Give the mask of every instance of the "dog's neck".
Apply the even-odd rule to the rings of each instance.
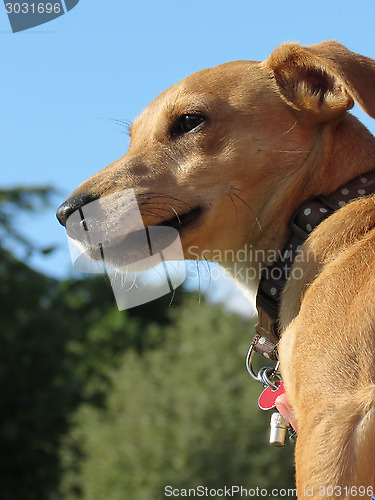
[[[259,239],[256,244],[249,241],[244,243],[247,253],[247,259],[243,259],[243,251],[240,260],[221,263],[248,297],[253,297],[258,285],[261,269],[271,264],[280,254],[290,234],[288,227],[289,221],[299,206],[308,199],[318,194],[328,195],[352,179],[375,168],[375,138],[360,121],[348,113],[344,119],[339,124],[326,126],[317,132],[316,143],[313,153],[299,169],[295,171],[270,200],[265,210],[265,214],[261,222],[261,231]]]
[[[320,174],[317,179],[321,194],[329,194],[343,184],[360,175],[371,170],[375,169],[375,138],[361,122],[355,117],[347,112],[345,119],[336,127],[329,131],[325,147],[327,151],[324,155],[325,162],[319,170]]]

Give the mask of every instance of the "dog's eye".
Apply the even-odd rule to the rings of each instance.
[[[205,121],[205,116],[198,114],[183,114],[179,119],[173,131],[174,135],[182,135],[187,133],[195,129]]]

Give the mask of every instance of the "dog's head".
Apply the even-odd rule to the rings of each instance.
[[[316,191],[322,175],[322,165],[326,164],[327,138],[343,119],[355,99],[370,115],[375,116],[375,104],[371,97],[375,83],[375,62],[353,53],[337,43],[326,43],[305,48],[295,44],[282,45],[264,62],[242,61],[228,63],[196,73],[170,88],[156,98],[132,124],[130,146],[126,155],[84,182],[58,210],[58,218],[64,226],[75,211],[81,212],[81,218],[66,228],[73,238],[79,239],[79,224],[96,225],[110,238],[116,226],[115,246],[122,240],[121,232],[128,234],[132,226],[118,230],[119,221],[126,225],[124,216],[136,202],[143,226],[167,226],[179,230],[185,258],[212,258],[213,252],[221,252],[223,256],[248,244],[264,248],[281,245],[286,232],[287,222],[298,204]],[[92,203],[100,203],[102,216],[84,220],[82,209]],[[128,190],[135,195],[122,197],[117,194]],[[327,179],[324,189],[331,190],[331,180]],[[98,258],[97,251],[92,250],[92,258]]]

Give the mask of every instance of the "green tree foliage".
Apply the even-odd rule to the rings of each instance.
[[[61,473],[59,453],[60,440],[68,429],[71,416],[81,403],[102,406],[111,381],[107,373],[119,362],[122,351],[131,346],[139,352],[153,348],[162,342],[163,334],[157,325],[167,322],[166,315],[163,319],[161,311],[167,312],[165,299],[147,307],[147,317],[141,307],[129,313],[118,311],[115,305],[112,290],[103,277],[59,282],[34,271],[14,257],[4,249],[0,249],[0,333],[1,349],[0,381],[3,411],[0,417],[0,498],[7,500],[49,499],[60,479]]]
[[[154,334],[155,326],[167,322],[166,305],[169,299],[149,304],[146,309],[137,308],[127,313],[117,311],[110,285],[102,276],[58,282],[31,269],[0,245],[0,341],[1,345],[0,382],[3,411],[0,416],[0,498],[6,500],[51,499],[61,478],[59,450],[61,439],[68,430],[73,413],[82,402],[103,406],[109,382],[108,371],[114,368],[121,353],[130,345],[140,351],[157,345],[163,340]],[[48,190],[16,190],[2,191],[0,199],[0,226],[6,240],[16,239],[18,244],[24,244],[23,237],[13,227],[12,219],[16,221],[19,210],[33,210],[48,198]],[[31,242],[26,242],[27,251],[35,251]]]
[[[98,409],[83,404],[75,419],[75,424],[64,446],[64,459],[67,470],[63,484],[64,498],[71,500],[124,500],[156,500],[164,498],[164,487],[169,484],[176,488],[190,488],[202,485],[215,489],[229,485],[242,485],[247,488],[293,488],[292,445],[280,450],[272,448],[267,444],[270,413],[263,414],[256,405],[261,387],[251,381],[244,367],[244,360],[250,338],[248,323],[236,316],[224,314],[219,306],[197,303],[196,298],[190,298],[172,312],[173,322],[165,328],[166,338],[163,348],[146,352],[141,356],[132,348],[126,352],[119,367],[111,372],[111,386],[105,407]]]

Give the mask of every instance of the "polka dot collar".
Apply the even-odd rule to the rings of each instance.
[[[257,295],[257,306],[259,318],[259,322],[256,328],[257,333],[273,341],[277,341],[279,337],[278,319],[279,315],[279,306],[282,292],[290,275],[294,260],[301,246],[313,230],[325,219],[344,206],[349,202],[361,197],[375,193],[375,171],[371,171],[358,177],[343,185],[329,195],[319,195],[312,198],[300,206],[290,222],[291,235],[278,260],[271,266],[263,269]]]

